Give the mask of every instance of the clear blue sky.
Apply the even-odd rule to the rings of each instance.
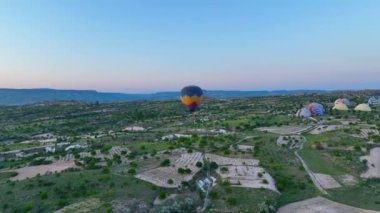
[[[196,84],[206,89],[247,90],[304,89],[351,89],[380,88],[380,0],[249,0],[245,1],[219,0],[212,1],[204,0],[102,0],[0,0],[0,88],[48,88],[95,89],[100,91],[143,92],[170,90],[179,90],[183,85]]]

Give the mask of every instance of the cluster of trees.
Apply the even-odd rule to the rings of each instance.
[[[191,174],[192,172],[192,170],[188,168],[184,168],[180,167],[181,168],[177,168],[179,169],[177,170],[179,174]]]

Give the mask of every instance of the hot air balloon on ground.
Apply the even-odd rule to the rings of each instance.
[[[371,112],[372,111],[369,105],[367,104],[359,104],[359,105],[355,107],[355,111],[367,112]]]
[[[321,104],[317,103],[311,103],[309,104],[308,104],[304,107],[306,108],[310,111],[312,116],[323,116],[325,111],[323,106]]]
[[[342,103],[336,103],[334,107],[333,106],[333,110],[346,111],[348,110],[348,108],[346,104]]]
[[[340,103],[342,103],[346,105],[347,106],[351,105],[350,104],[350,101],[346,98],[340,98],[338,99],[334,102],[335,104],[336,105]]]
[[[297,117],[306,118],[307,118],[311,117],[311,113],[308,109],[304,108],[300,109],[299,109],[296,114]]]
[[[372,96],[368,101],[368,105],[372,107],[380,106],[380,96]]]
[[[301,109],[300,109],[296,112],[296,116],[299,117],[303,118],[307,118],[311,117],[311,112],[307,109],[305,107]]]
[[[198,108],[201,103],[203,99],[203,92],[201,88],[197,86],[192,86],[187,86],[182,89],[180,98],[185,107],[191,112],[193,112]]]

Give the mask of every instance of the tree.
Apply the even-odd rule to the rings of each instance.
[[[129,165],[133,168],[137,168],[138,164],[134,161],[132,161],[132,163],[131,161]]]
[[[180,167],[181,168],[178,168],[177,172],[180,174],[184,174],[185,172],[185,170],[184,169]]]
[[[226,202],[230,205],[236,205],[237,203],[237,199],[233,197],[228,197],[230,198],[227,198]]]
[[[219,199],[218,198],[218,193],[215,191],[211,191],[209,194],[210,198],[213,200]]]
[[[128,170],[128,174],[134,175],[135,173],[136,175],[136,170],[133,168],[132,168]]]
[[[150,184],[148,185],[149,189],[153,190],[153,191],[157,189],[157,186],[153,184]]]
[[[165,191],[161,191],[159,194],[159,199],[162,200],[166,199],[167,195]]]
[[[117,154],[114,154],[113,157],[113,161],[119,164],[123,161],[121,161],[121,156]]]
[[[27,202],[22,205],[23,212],[28,212],[32,210],[32,204],[29,202]]]
[[[9,205],[5,203],[5,205],[4,203],[2,208],[5,210],[9,208]]]
[[[220,171],[223,173],[225,173],[229,171],[230,170],[226,167],[221,167]]]
[[[212,161],[210,164],[210,169],[212,170],[216,170],[218,168],[218,164],[216,162]]]
[[[196,167],[201,168],[203,166],[202,162],[198,161],[196,164]]]
[[[102,173],[105,174],[109,174],[110,172],[109,168],[107,167],[103,167],[102,169]]]
[[[39,195],[42,200],[46,200],[48,197],[48,196],[47,192],[43,192],[41,191],[40,190]]]
[[[173,184],[175,182],[171,179],[168,179],[167,183],[169,184]]]
[[[169,166],[170,166],[170,160],[168,159],[164,159],[166,160],[161,161],[160,165],[164,167]]]

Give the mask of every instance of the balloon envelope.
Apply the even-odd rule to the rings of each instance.
[[[355,111],[368,112],[372,111],[369,105],[367,104],[359,104],[359,105],[355,107]]]
[[[312,116],[320,116],[324,115],[325,110],[324,109],[322,105],[318,103],[311,103],[307,105],[306,105],[305,109],[306,108],[310,111]]]
[[[342,103],[346,105],[347,106],[351,105],[350,104],[350,101],[346,98],[340,98],[335,101],[335,105],[340,104],[338,103]]]
[[[203,99],[203,92],[201,88],[197,86],[186,86],[181,90],[181,94],[180,98],[185,107],[191,112],[194,112],[198,107],[201,103]]]
[[[348,109],[347,105],[343,103],[338,103],[332,108],[335,110],[343,111],[347,111]]]
[[[311,112],[306,108],[301,108],[303,109],[299,109],[296,114],[297,117],[302,117],[306,118],[311,117]]]
[[[380,96],[372,96],[368,101],[368,105],[373,106],[371,107],[376,106],[380,106]]]

